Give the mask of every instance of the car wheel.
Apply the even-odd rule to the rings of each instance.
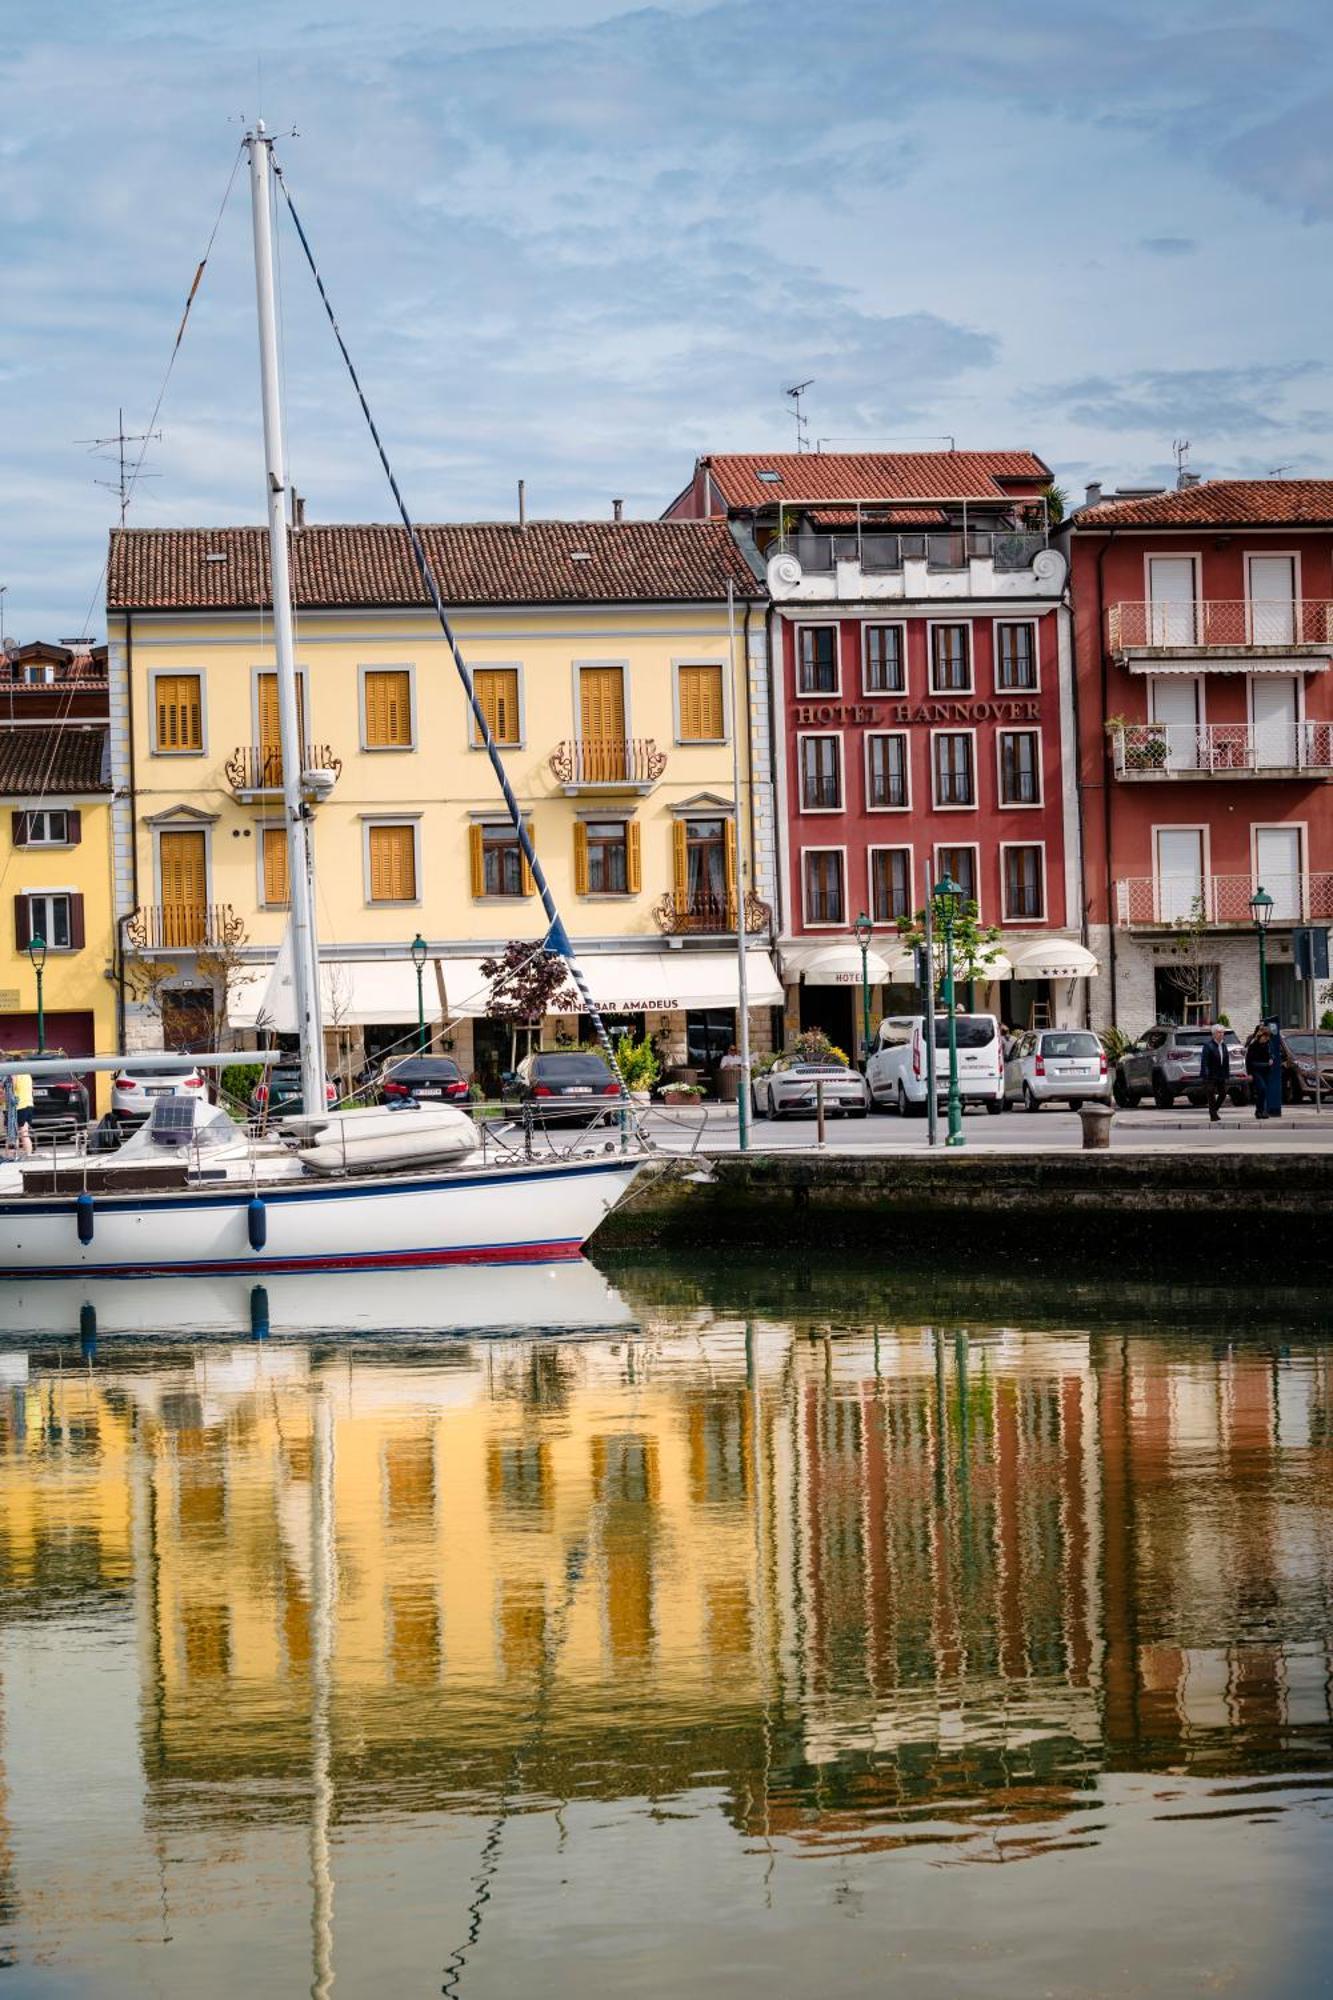
[[[900,1117],[905,1118],[909,1115],[910,1109],[905,1087],[900,1077],[897,1086],[897,1110]]]
[[[775,1100],[771,1089],[768,1094],[768,1117],[775,1122],[779,1122],[785,1115]]]
[[[989,1115],[999,1115],[1004,1109],[1004,1104],[1002,1099],[997,1098],[986,1100],[986,1109]]]
[[[1152,1085],[1152,1093],[1154,1102],[1158,1109],[1165,1110],[1172,1108],[1175,1095],[1160,1077],[1154,1077]]]
[[[770,1113],[766,1094],[762,1097],[752,1092],[752,1106],[755,1117],[759,1119],[766,1119]]]
[[[1024,1109],[1031,1114],[1039,1111],[1041,1107],[1032,1092],[1030,1084],[1024,1081],[1022,1094]]]
[[[1122,1108],[1128,1108],[1138,1100],[1131,1094],[1121,1073],[1117,1068],[1113,1079],[1112,1092],[1115,1103]]]

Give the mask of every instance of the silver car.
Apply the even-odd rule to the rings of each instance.
[[[1072,1109],[1087,1101],[1110,1102],[1112,1085],[1107,1058],[1098,1037],[1089,1030],[1059,1029],[1038,1029],[1021,1034],[1005,1060],[1004,1093],[1006,1106],[1019,1102],[1031,1113],[1052,1102],[1068,1103]]]
[[[870,1099],[863,1076],[848,1066],[834,1062],[810,1060],[780,1055],[769,1071],[754,1081],[754,1105],[757,1116],[778,1119],[800,1113],[816,1116],[820,1085],[826,1114],[866,1117]]]

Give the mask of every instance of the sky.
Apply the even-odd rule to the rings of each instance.
[[[533,514],[606,517],[616,496],[634,516],[660,513],[702,452],[792,447],[791,383],[806,379],[810,438],[833,448],[1034,448],[1069,492],[1174,479],[1173,442],[1187,438],[1189,468],[1208,476],[1333,475],[1333,146],[1333,23],[1325,0],[1028,0],[1024,7],[894,0],[666,0],[640,7],[609,0],[399,0],[389,9],[342,1],[48,0],[10,17],[1,61],[0,216],[6,275],[0,323],[0,582],[11,641],[102,633],[101,579],[117,469],[86,441],[149,425],[187,293],[251,119],[281,134],[280,159],[413,511],[422,519],[512,519],[520,476]],[[139,526],[261,521],[263,490],[247,184],[243,169],[233,183],[128,518]],[[290,467],[312,520],[387,520],[390,498],[289,228],[279,246]]]

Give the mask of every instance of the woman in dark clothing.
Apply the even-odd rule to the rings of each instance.
[[[1251,1078],[1257,1119],[1268,1118],[1268,1088],[1273,1065],[1273,1052],[1270,1034],[1266,1025],[1260,1024],[1254,1031],[1247,1044],[1245,1061],[1248,1074]]]

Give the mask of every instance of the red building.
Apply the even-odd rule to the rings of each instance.
[[[1070,524],[1088,940],[1105,971],[1095,988],[1095,1020],[1137,1034],[1154,1023],[1226,1016],[1243,1035],[1259,1013],[1259,956],[1250,901],[1261,886],[1272,896],[1270,1006],[1289,1025],[1309,1020],[1313,993],[1294,976],[1292,927],[1333,918],[1333,526],[1333,481],[1189,481],[1177,490],[1102,499],[1096,487]]]
[[[821,1025],[849,1052],[859,1045],[861,962],[850,933],[863,910],[875,925],[872,1013],[912,1011],[917,1001],[894,921],[923,907],[927,872],[954,875],[986,924],[1001,927],[1003,958],[973,1000],[1011,1022],[1083,1020],[1087,1009],[1085,978],[1097,968],[1081,942],[1075,792],[1067,781],[1074,749],[1064,556],[1050,545],[1045,494],[1052,474],[1030,451],[717,456],[701,460],[672,514],[724,514],[769,587],[768,648],[778,859],[779,938],[789,1027]]]

